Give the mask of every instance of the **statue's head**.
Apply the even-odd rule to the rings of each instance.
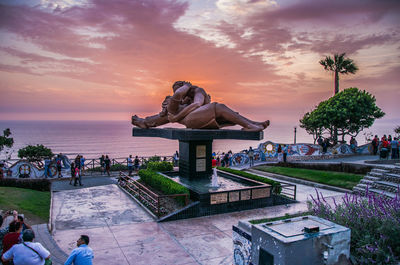
[[[182,87],[185,83],[185,81],[177,81],[172,85],[173,91],[174,93],[178,88]]]

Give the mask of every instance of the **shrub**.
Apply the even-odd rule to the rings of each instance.
[[[224,171],[241,176],[247,178],[264,183],[269,184],[272,186],[276,194],[280,194],[281,190],[281,186],[280,182],[275,181],[267,178],[256,175],[246,172],[229,168],[222,167],[218,167],[219,170]]]
[[[42,145],[38,145],[34,146],[33,145],[29,145],[25,147],[18,150],[18,157],[21,158],[26,158],[28,161],[33,162],[38,162],[43,160],[44,159],[49,157],[53,157],[54,155],[50,149]]]
[[[351,229],[351,257],[355,264],[397,264],[400,260],[400,224],[400,189],[395,198],[391,199],[371,193],[368,192],[364,198],[356,194],[350,195],[346,194],[343,198],[343,203],[338,204],[333,199],[334,207],[327,203],[324,197],[317,192],[317,198],[312,198],[311,207],[315,215],[347,227]]]
[[[172,171],[173,170],[173,166],[172,163],[164,161],[162,162],[149,162],[147,166],[148,169],[150,170],[162,172],[168,171]]]
[[[51,181],[48,179],[26,179],[6,178],[2,178],[4,179],[0,179],[0,186],[9,187],[15,187],[29,189],[40,191],[50,191],[51,189]]]
[[[149,158],[147,162],[157,162],[161,161],[161,157],[159,156],[153,156]]]
[[[139,174],[141,180],[148,185],[157,190],[162,192],[162,193],[167,195],[178,194],[189,194],[189,189],[183,186],[168,178],[161,175],[154,171],[147,169],[145,170],[140,170],[138,174]],[[176,198],[178,202],[184,203],[184,199],[183,197],[180,197]]]

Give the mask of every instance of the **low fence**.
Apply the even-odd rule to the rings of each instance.
[[[275,194],[279,194],[278,193],[287,197],[291,199],[296,200],[297,186],[294,184],[280,182],[280,186],[275,186],[273,190],[274,195]],[[279,193],[277,189],[280,189],[280,193]]]
[[[85,165],[85,169],[93,169],[97,167],[101,167],[100,158],[95,158],[93,159],[86,159],[84,165]],[[111,163],[110,164],[111,166],[116,165],[122,165],[127,166],[127,158],[114,158],[110,159]],[[8,168],[16,163],[21,160],[19,159],[9,159],[3,161]],[[150,159],[154,157],[155,156],[144,156],[139,158],[140,162],[140,166],[146,163]],[[174,162],[173,161],[173,156],[157,156],[160,157],[160,161]],[[67,156],[65,156],[70,162],[74,162],[75,158],[71,158]],[[44,161],[42,161],[41,164],[44,165]],[[40,162],[36,164],[40,165]]]
[[[124,189],[131,194],[140,201],[152,212],[159,218],[164,215],[169,214],[167,203],[168,205],[168,199],[174,199],[180,197],[185,197],[185,206],[188,205],[189,199],[189,195],[187,194],[162,195],[158,195],[140,183],[129,176],[122,172],[119,172],[119,177],[118,184]]]

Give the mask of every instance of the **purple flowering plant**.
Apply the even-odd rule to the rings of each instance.
[[[367,187],[365,196],[354,194],[345,194],[340,203],[333,198],[332,202],[328,202],[323,196],[316,191],[316,198],[312,196],[312,200],[310,204],[310,209],[315,215],[351,229],[351,259],[354,264],[400,264],[400,187],[397,191],[395,198],[388,198],[384,196],[369,192]]]

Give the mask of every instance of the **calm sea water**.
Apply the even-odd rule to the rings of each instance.
[[[132,137],[132,126],[129,121],[0,121],[0,134],[6,128],[10,128],[15,142],[12,151],[12,158],[17,158],[17,150],[28,145],[42,144],[52,149],[53,153],[61,153],[69,155],[81,154],[88,158],[97,158],[102,154],[107,154],[112,158],[123,158],[129,155],[148,156],[158,155],[163,156],[169,156],[179,149],[178,141],[159,138],[139,137]],[[269,141],[292,144],[294,140],[294,127],[286,124],[278,124],[274,123],[264,131],[264,140],[260,141],[216,140],[213,143],[213,151],[222,153],[231,150],[234,152],[238,152],[251,146],[256,148],[261,142]],[[303,130],[297,127],[297,143],[310,143],[314,140]],[[364,144],[361,133],[357,140],[359,144]],[[0,155],[0,159],[4,158],[4,150]]]
[[[150,156],[154,155],[169,156],[173,155],[179,148],[178,141],[159,138],[139,137],[132,137],[132,126],[129,122],[123,121],[0,121],[0,127],[1,133],[6,128],[10,128],[14,139],[14,145],[11,151],[13,158],[17,158],[17,153],[20,148],[30,145],[42,144],[50,149],[55,153],[61,153],[71,155],[81,154],[88,158],[97,158],[102,154],[107,154],[112,158],[120,158],[127,157],[129,154],[143,156]],[[229,150],[236,152],[247,148],[250,146],[257,146],[261,141],[217,140],[213,142],[213,150],[217,152],[225,152]],[[0,158],[4,158],[4,153],[3,151]]]

